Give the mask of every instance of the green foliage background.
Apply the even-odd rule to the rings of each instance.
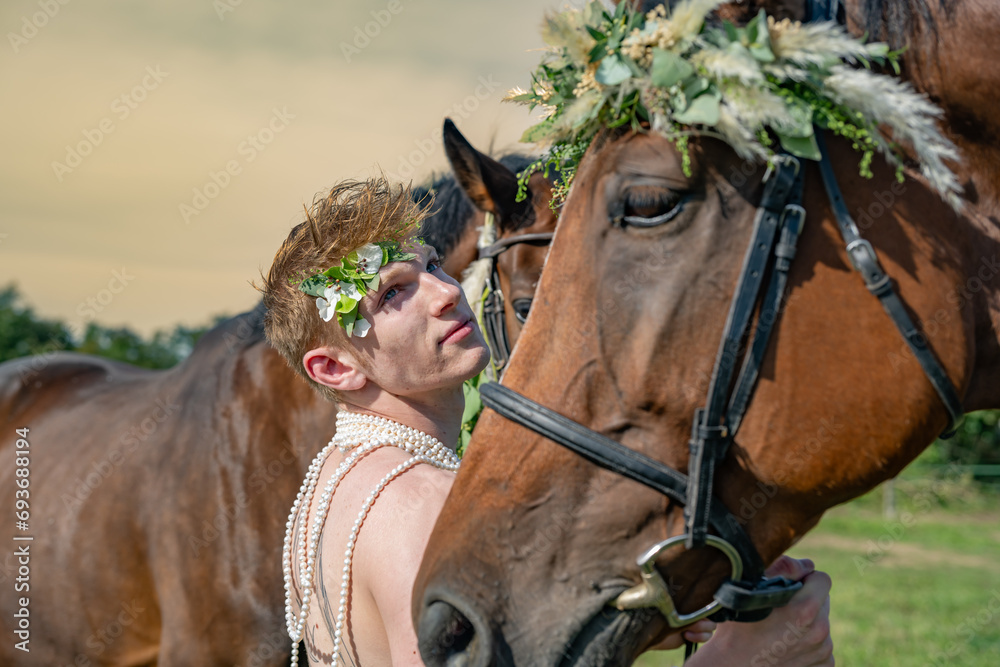
[[[0,363],[15,358],[62,351],[70,351],[100,356],[151,369],[170,368],[187,357],[201,336],[229,316],[217,316],[209,324],[193,327],[178,325],[171,330],[159,330],[147,339],[127,328],[113,328],[90,322],[80,337],[75,336],[65,322],[40,318],[29,305],[24,303],[15,285],[12,284],[0,289]]]

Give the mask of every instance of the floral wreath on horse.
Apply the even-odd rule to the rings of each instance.
[[[872,63],[890,66],[898,72],[898,54],[883,43],[863,43],[835,24],[776,21],[762,10],[744,28],[708,19],[722,0],[684,0],[669,13],[664,4],[643,15],[622,1],[611,14],[596,0],[581,10],[568,10],[547,18],[542,35],[551,48],[533,75],[531,91],[514,90],[504,99],[544,109],[544,118],[524,133],[521,141],[550,143],[549,152],[520,175],[522,197],[527,176],[534,170],[556,168],[563,175],[552,206],[564,200],[581,158],[598,131],[628,126],[636,132],[655,131],[674,143],[682,154],[686,173],[689,169],[688,141],[692,134],[717,137],[731,146],[742,159],[773,162],[777,154],[775,140],[786,153],[815,161],[821,157],[814,136],[816,126],[847,138],[861,155],[860,174],[871,178],[870,164],[875,151],[882,153],[901,177],[905,159],[895,140],[910,145],[924,177],[956,210],[960,208],[958,180],[944,161],[960,159],[954,146],[936,127],[942,111],[900,79],[871,71]],[[890,129],[894,141],[885,139],[879,126]]]

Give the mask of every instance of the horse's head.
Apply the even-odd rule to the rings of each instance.
[[[552,182],[539,171],[528,173],[525,191],[519,201],[519,171],[530,167],[532,159],[515,155],[498,161],[474,148],[449,119],[444,122],[443,134],[446,153],[458,184],[480,212],[493,214],[496,227],[496,238],[490,253],[503,301],[503,321],[509,347],[513,346],[529,313],[549,244],[548,238],[555,230],[557,215],[549,205],[552,198]]]
[[[702,405],[763,188],[764,170],[739,160],[724,143],[708,139],[692,144],[689,176],[674,145],[657,135],[628,133],[598,137],[579,169],[526,326],[503,382],[530,398],[683,472],[688,469],[688,443],[694,409]],[[427,551],[415,600],[429,606],[419,625],[426,657],[452,650],[510,657],[523,664],[601,664],[625,664],[667,627],[650,613],[609,611],[606,605],[637,579],[636,557],[654,543],[683,532],[682,508],[643,486],[601,469],[487,410]],[[773,559],[816,523],[826,508],[855,496],[895,474],[940,432],[947,415],[895,327],[849,266],[814,163],[804,162],[806,223],[785,296],[777,311],[758,314],[775,320],[775,332],[762,362],[760,382],[738,435],[714,478],[716,495],[743,526],[765,562]],[[916,179],[898,185],[884,167],[868,182],[857,175],[857,156],[841,141],[830,147],[850,209],[873,217],[859,220],[917,319],[935,323],[930,343],[960,388],[971,370],[968,317],[949,300],[961,280],[962,239],[953,212]],[[707,602],[729,570],[717,551],[676,549],[658,559],[678,608],[687,612]]]

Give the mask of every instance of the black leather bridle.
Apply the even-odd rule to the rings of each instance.
[[[705,406],[696,410],[689,444],[690,458],[686,475],[565,417],[495,382],[479,386],[484,404],[501,415],[568,448],[593,463],[648,486],[685,507],[685,533],[653,546],[637,560],[644,581],[612,602],[621,609],[657,606],[675,628],[708,616],[716,620],[757,621],[767,616],[773,608],[784,605],[802,585],[780,578],[763,578],[765,564],[741,524],[713,493],[715,469],[728,453],[753,395],[774,322],[780,312],[788,274],[805,216],[801,203],[804,175],[797,158],[782,155],[765,174],[763,193],[714,366]],[[944,438],[953,432],[963,413],[957,390],[907,312],[869,242],[862,238],[843,201],[820,129],[815,132],[821,154],[820,171],[851,264],[861,274],[866,286],[879,300],[913,352],[950,415]],[[732,573],[715,594],[713,602],[692,614],[678,614],[670,597],[668,588],[654,566],[657,556],[682,541],[688,549],[710,546],[721,550],[731,562]],[[743,359],[737,376],[735,366]]]
[[[527,244],[539,246],[546,246],[550,244],[554,234],[550,233],[530,233],[503,238],[488,246],[479,249],[478,259],[489,259],[490,265],[487,280],[487,294],[483,303],[483,322],[487,342],[490,348],[492,364],[498,378],[509,359],[511,352],[511,345],[505,317],[504,298],[499,281],[498,264],[499,255],[517,244]]]

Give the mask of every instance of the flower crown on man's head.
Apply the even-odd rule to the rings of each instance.
[[[865,44],[831,22],[803,24],[769,17],[762,11],[744,27],[706,24],[707,18],[724,0],[682,0],[670,12],[662,5],[647,14],[637,13],[623,0],[611,14],[596,0],[584,8],[549,16],[542,32],[551,49],[533,75],[531,91],[513,90],[506,99],[546,110],[543,120],[526,131],[521,141],[550,143],[549,153],[521,174],[522,185],[533,170],[555,166],[563,177],[555,196],[564,198],[576,167],[593,138],[601,129],[627,126],[636,131],[653,131],[672,140],[684,156],[687,171],[687,138],[693,134],[723,138],[743,159],[769,161],[775,158],[774,138],[790,154],[818,161],[819,153],[813,134],[815,125],[847,138],[862,155],[859,171],[870,178],[870,161],[876,150],[902,170],[898,148],[883,137],[878,126],[889,127],[895,140],[909,143],[926,179],[953,206],[958,206],[959,181],[943,161],[959,159],[955,146],[942,135],[935,124],[942,111],[899,79],[849,65],[883,63],[896,67],[897,55],[880,43]]]
[[[299,290],[308,295],[317,297],[316,302],[320,317],[327,322],[336,316],[338,322],[345,330],[348,337],[354,335],[361,337],[367,336],[371,324],[359,315],[359,303],[369,290],[377,290],[379,286],[379,268],[391,262],[413,260],[418,256],[414,253],[404,252],[398,243],[389,241],[377,241],[366,244],[347,254],[340,263],[307,278],[299,284]],[[423,243],[417,238],[415,243]]]

